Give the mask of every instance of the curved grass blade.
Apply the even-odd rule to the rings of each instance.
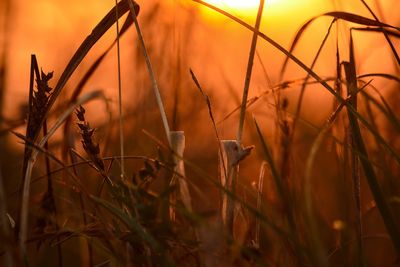
[[[41,120],[39,124],[34,126],[36,130],[28,134],[27,135],[34,144],[37,140],[37,139],[50,110],[56,101],[57,98],[60,94],[65,85],[78,66],[82,61],[90,50],[96,43],[115,22],[116,18],[115,14],[117,9],[120,17],[129,11],[128,0],[122,0],[116,7],[112,8],[93,30],[91,34],[86,38],[77,50],[65,68],[52,93],[47,104]],[[25,178],[27,173],[27,169],[28,161],[32,153],[28,151],[24,158],[23,166],[23,176],[21,185],[26,184]],[[38,73],[37,66],[33,65],[31,72],[31,79],[34,72],[38,78]],[[31,102],[32,96],[31,96],[33,89],[31,81],[31,84],[29,102]],[[135,12],[139,14],[139,6],[135,3]],[[33,62],[37,64],[36,59]]]
[[[375,28],[371,27],[354,27],[350,29],[357,31],[372,32],[382,32],[380,33],[386,32],[387,35],[396,38],[400,38],[400,33],[392,29]]]
[[[397,81],[395,82],[400,83],[400,78],[394,75],[389,74],[385,73],[370,73],[368,74],[359,75],[358,78],[358,79],[372,77],[379,77],[384,78],[390,80]]]
[[[298,31],[295,36],[293,40],[290,49],[288,50],[291,54],[297,45],[303,34],[310,25],[313,22],[317,19],[326,16],[332,17],[336,20],[342,20],[366,26],[371,26],[380,27],[385,34],[384,27],[394,29],[400,31],[400,28],[374,20],[365,17],[350,13],[346,12],[329,12],[317,16],[310,19],[305,23],[303,25]],[[289,62],[289,58],[287,57],[284,62],[280,73],[280,77],[282,78],[287,66],[288,62]]]
[[[95,61],[90,67],[83,77],[81,79],[78,84],[73,91],[73,93],[69,101],[71,102],[75,101],[82,91],[84,86],[85,86],[90,78],[98,68],[104,59],[116,44],[118,39],[114,39],[114,40],[109,46]],[[130,11],[119,33],[119,37],[122,37],[123,35],[129,28],[133,23],[132,16],[131,18]]]
[[[39,126],[43,125],[44,120],[52,107],[56,101],[57,98],[68,81],[78,66],[86,56],[89,51],[106,32],[116,21],[116,9],[118,9],[119,18],[129,11],[128,0],[122,0],[117,6],[112,8],[108,13],[97,25],[93,30],[91,34],[86,38],[77,50],[67,65],[58,81],[50,98],[47,107],[44,118]],[[139,6],[136,4],[135,9],[136,14],[140,13],[139,12]],[[34,135],[33,142],[37,139],[39,132]]]
[[[117,41],[115,38],[114,40],[109,46],[92,64],[81,79],[77,85],[74,89],[72,94],[69,100],[69,103],[76,101],[76,100],[82,92],[84,87],[95,72],[108,54],[112,49],[115,45]],[[70,116],[66,121],[64,125],[63,131],[64,137],[62,152],[62,157],[65,162],[67,162],[68,154],[68,148],[71,144],[68,143],[68,134],[70,130],[71,126],[72,117]],[[132,24],[134,23],[129,13],[120,31],[119,36],[121,37],[129,28]]]
[[[400,28],[395,26],[371,19],[358,15],[346,12],[335,11],[333,12],[328,12],[323,14],[317,17],[324,16],[330,16],[339,19],[358,24],[368,26],[385,27],[394,29],[400,31]]]
[[[351,105],[347,105],[347,101],[340,96],[327,82],[311,69],[307,66],[299,59],[275,41],[262,32],[258,32],[259,36],[271,45],[284,54],[294,62],[312,77],[333,95],[337,100],[339,104],[346,105],[349,111],[353,113],[358,119],[382,144],[385,148],[396,161],[400,166],[400,156],[384,139],[377,130],[372,127],[365,118],[358,113]],[[253,32],[257,32],[257,30],[242,20],[223,10],[201,0],[191,0],[201,4],[212,9],[236,22],[242,26]]]
[[[388,34],[385,28],[381,26],[378,27],[382,30],[382,31],[386,40],[388,43],[396,59],[398,66],[400,66],[400,58],[393,43],[390,39]],[[377,22],[381,22],[369,6],[364,0],[360,0]]]
[[[311,258],[316,266],[328,266],[327,258],[324,251],[320,233],[315,218],[315,214],[313,210],[312,191],[311,177],[312,171],[319,148],[321,147],[326,136],[334,119],[329,122],[321,129],[311,147],[309,154],[307,158],[306,163],[304,178],[304,189],[305,217],[306,225],[310,232],[310,239],[312,247],[311,248],[313,252]]]

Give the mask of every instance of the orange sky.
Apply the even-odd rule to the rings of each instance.
[[[153,1],[138,1],[142,8],[140,17],[144,34],[149,42],[154,41],[153,49],[164,50],[165,41],[157,40],[163,34],[154,35],[157,30],[150,27],[171,27],[174,33],[168,45],[169,52],[176,52],[177,47],[185,47],[187,65],[193,69],[206,86],[218,96],[225,97],[228,83],[239,93],[243,85],[251,33],[228,19],[189,0],[162,1],[162,11],[148,24],[143,20],[152,13]],[[15,106],[27,99],[29,76],[30,53],[35,53],[42,68],[46,71],[54,70],[57,78],[75,50],[95,25],[113,5],[114,1],[86,0],[84,6],[80,0],[59,1],[38,0],[34,1],[15,1],[12,34],[10,38],[9,65],[8,86],[6,94],[6,115],[14,116]],[[335,8],[364,15],[369,15],[358,1],[298,0],[275,0],[271,2],[267,1],[261,28],[266,34],[287,48],[295,33],[303,23],[312,17]],[[330,19],[319,19],[310,29],[300,44],[297,55],[306,62],[310,62],[329,25]],[[112,53],[104,63],[99,72],[90,82],[88,88],[101,88],[114,92],[117,86],[116,77],[116,53]],[[263,41],[259,41],[258,51],[273,82],[277,82],[276,77],[284,56]],[[132,49],[135,45],[133,28],[122,40],[123,66],[123,81],[128,85],[127,81],[132,70]],[[96,46],[73,77],[75,81],[111,41],[116,32],[114,28]],[[399,25],[399,16],[392,10],[399,10],[400,6],[397,0],[380,1],[385,21]],[[260,63],[255,63],[251,94],[256,95],[266,89],[266,81]],[[257,7],[247,8],[244,13],[240,9],[227,7],[228,0],[221,7],[253,24]],[[368,45],[375,44],[375,49],[386,53],[388,48],[380,46],[381,41],[365,39],[369,42],[359,42],[361,55],[367,53]],[[361,70],[366,71],[376,66],[374,57],[381,58],[381,53],[368,53],[368,57],[362,57],[365,65]],[[322,74],[332,72],[332,53],[327,53],[326,59],[321,62],[318,67]],[[298,78],[303,73],[291,64],[289,78]],[[342,35],[345,44],[348,37],[344,31]],[[187,24],[191,24],[191,31],[187,31]],[[392,64],[386,64],[388,70],[392,68]],[[334,41],[330,40],[329,44],[332,48]]]

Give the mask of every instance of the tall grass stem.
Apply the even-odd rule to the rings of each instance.
[[[268,167],[268,163],[265,161],[263,161],[260,170],[257,187],[257,200],[256,204],[257,209],[261,214],[262,212],[262,208],[264,180],[265,174]],[[257,249],[261,248],[260,247],[260,239],[261,225],[260,220],[256,215],[255,217],[255,225],[254,244]]]
[[[124,179],[125,168],[124,159],[123,161],[124,153],[124,142],[123,123],[123,119],[122,98],[122,91],[121,70],[120,41],[119,18],[118,9],[119,8],[115,8],[116,16],[116,37],[117,49],[117,53],[118,83],[118,98],[119,120],[119,126],[120,148],[120,154],[122,159],[121,162],[121,173],[120,175],[121,179]],[[118,0],[115,0],[115,6],[117,7],[118,5]]]
[[[152,84],[152,86],[156,99],[157,103],[161,116],[162,121],[168,142],[171,148],[171,143],[170,128],[168,122],[167,116],[165,110],[160,92],[158,85],[152,65],[144,40],[137,18],[134,8],[134,3],[132,0],[128,0],[129,5],[132,12],[131,13],[133,18],[139,41],[146,63],[147,68],[149,73]]]
[[[246,74],[244,87],[243,92],[241,109],[240,114],[239,124],[237,136],[237,140],[240,146],[242,140],[244,124],[246,112],[247,102],[250,84],[252,73],[257,43],[258,35],[260,28],[263,10],[264,8],[264,0],[261,0],[259,5],[257,17],[255,25],[255,30],[253,34],[250,50]]]

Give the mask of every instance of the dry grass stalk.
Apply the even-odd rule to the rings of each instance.
[[[221,146],[222,150],[219,162],[220,162],[220,174],[221,184],[226,190],[234,192],[234,184],[235,180],[233,176],[234,168],[238,167],[233,164],[236,152],[234,152],[238,150],[237,140],[221,140]],[[226,192],[224,192],[222,198],[222,206],[221,210],[222,220],[224,225],[229,233],[233,234],[233,229],[234,207],[233,202]]]
[[[259,5],[257,17],[256,19],[255,30],[253,34],[247,68],[244,87],[243,92],[241,109],[238,129],[237,138],[238,143],[241,144],[245,119],[247,103],[248,95],[250,84],[252,73],[255,54],[256,50],[258,35],[260,28],[262,15],[264,7],[264,0],[261,0]]]
[[[183,131],[172,131],[170,136],[173,151],[176,153],[173,157],[174,163],[175,165],[174,170],[174,174],[171,180],[171,186],[178,185],[179,189],[180,196],[184,205],[187,210],[191,212],[193,211],[191,199],[188,184],[186,180],[185,170],[184,166],[183,155],[185,148],[185,136]],[[172,221],[175,221],[176,217],[175,211],[174,207],[170,207],[170,217]],[[176,196],[175,191],[171,196],[172,198],[171,202],[173,205],[176,200]]]
[[[357,138],[353,132],[351,127],[349,127],[348,132],[348,140],[350,140],[350,148],[349,152],[351,175],[353,186],[354,197],[355,205],[355,220],[356,224],[357,242],[358,258],[362,263],[363,244],[362,237],[363,233],[362,226],[362,219],[361,196],[361,188],[360,169],[358,155],[356,151],[357,149],[357,144],[355,138]],[[351,77],[355,77],[355,65],[345,62],[344,64],[345,68],[347,84],[347,95],[349,99],[349,103],[354,109],[358,110],[358,103],[357,98],[358,86],[355,79],[354,82]],[[352,48],[351,53],[352,55]]]
[[[53,72],[47,73],[47,74],[42,71],[39,71],[37,60],[35,55],[32,55],[31,66],[31,81],[29,95],[29,109],[26,133],[26,139],[30,141],[34,139],[36,134],[43,129],[43,135],[47,135],[47,123],[44,117],[45,112],[48,107],[49,100],[53,91],[53,87],[50,87],[49,82],[53,76]],[[36,222],[36,226],[35,231],[38,233],[42,233],[49,227],[58,230],[56,214],[56,207],[53,190],[49,157],[45,156],[45,161],[47,176],[47,190],[42,197],[40,207],[41,211],[39,217]],[[25,148],[25,156],[23,168],[24,178],[27,165],[27,161],[33,150],[27,141]],[[59,265],[61,267],[61,247],[58,245]],[[44,145],[45,150],[49,150],[47,141]],[[36,90],[33,85],[34,80],[36,80]],[[42,127],[41,126],[41,121],[44,121]]]
[[[42,121],[44,125],[45,117],[45,112],[49,105],[49,100],[53,90],[48,83],[51,78],[52,78],[53,74],[52,72],[46,74],[42,71],[40,72],[37,60],[35,55],[31,55],[30,82],[27,120],[26,137],[28,140],[35,141],[35,137],[38,135],[42,128]],[[28,160],[31,155],[32,151],[30,147],[26,145],[24,153],[24,159],[22,173],[23,177],[25,176],[27,165]],[[36,90],[34,85],[36,79]],[[24,182],[23,178],[21,186]]]
[[[27,239],[28,221],[28,216],[30,193],[30,187],[32,175],[33,168],[39,153],[39,149],[43,149],[44,145],[47,143],[51,136],[53,136],[56,131],[64,122],[68,117],[76,108],[78,106],[91,100],[102,96],[102,93],[99,91],[95,91],[85,95],[80,98],[74,103],[67,108],[60,116],[54,124],[49,130],[47,135],[43,137],[41,141],[37,145],[38,149],[33,150],[28,160],[24,179],[22,196],[21,205],[20,222],[19,243],[19,247],[22,255],[25,255],[26,252],[25,247],[25,243]]]
[[[259,212],[262,213],[262,205],[263,189],[265,173],[268,166],[268,162],[263,162],[261,166],[258,182],[257,187],[257,198],[256,207]],[[260,248],[260,233],[261,225],[260,220],[257,216],[255,219],[255,224],[254,245],[255,248],[258,249]]]
[[[120,143],[121,165],[121,173],[120,175],[121,179],[124,179],[124,168],[125,170],[124,163],[124,145],[123,124],[123,120],[122,99],[122,89],[121,72],[120,51],[120,39],[119,20],[118,7],[117,9],[118,4],[118,0],[115,0],[115,4],[116,8],[115,7],[116,21],[116,32],[117,54],[117,64],[118,72],[117,70],[118,76],[118,96],[119,118],[119,127]]]
[[[146,63],[147,68],[152,84],[153,91],[155,95],[157,103],[161,116],[162,121],[168,142],[171,148],[171,141],[170,137],[171,137],[169,124],[160,92],[150,58],[148,54],[146,46],[143,37],[137,18],[137,11],[136,13],[134,5],[138,5],[132,0],[128,0],[129,6],[131,10],[131,14],[133,18],[136,30],[138,35],[139,41]]]
[[[222,206],[221,210],[222,220],[225,227],[229,235],[232,236],[233,234],[233,223],[235,215],[235,206],[234,201],[230,194],[235,195],[236,191],[236,180],[238,172],[238,163],[248,156],[253,148],[253,146],[249,147],[243,148],[238,144],[237,140],[221,140],[221,144],[222,152],[219,154],[221,155],[219,160],[220,168],[220,174],[221,184],[226,190],[222,196]]]
[[[78,119],[79,120],[77,124],[80,130],[80,133],[82,137],[82,144],[85,151],[90,158],[97,169],[101,171],[105,171],[105,166],[103,161],[101,157],[100,156],[100,149],[99,144],[94,142],[93,139],[93,135],[95,131],[95,129],[91,128],[89,124],[90,123],[86,121],[85,116],[85,109],[81,106],[76,110],[76,115]]]

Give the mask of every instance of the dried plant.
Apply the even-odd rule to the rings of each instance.
[[[387,95],[367,79],[378,77],[400,85],[398,75],[383,73],[356,74],[361,70],[355,60],[360,52],[351,33],[357,31],[381,34],[395,64],[400,62],[394,43],[400,39],[400,28],[385,23],[382,14],[378,17],[365,1],[359,0],[369,12],[371,18],[340,11],[328,12],[310,19],[299,29],[288,50],[261,30],[264,1],[260,1],[255,27],[229,13],[201,0],[193,0],[226,16],[252,34],[241,104],[218,123],[220,98],[213,105],[192,71],[191,76],[205,100],[215,136],[207,139],[198,133],[202,142],[197,150],[193,150],[192,122],[197,121],[201,101],[196,97],[189,111],[179,106],[175,98],[174,114],[189,113],[188,119],[181,119],[186,133],[170,131],[167,115],[158,86],[169,87],[160,72],[172,80],[191,80],[180,71],[184,65],[164,71],[164,66],[171,62],[164,45],[158,59],[152,42],[143,42],[150,34],[144,20],[138,21],[139,6],[133,0],[121,0],[106,14],[76,51],[53,89],[50,84],[54,75],[40,70],[36,58],[32,56],[27,128],[25,135],[15,134],[25,143],[23,187],[20,212],[20,231],[14,241],[6,227],[13,210],[0,204],[1,238],[6,237],[6,245],[0,243],[0,256],[8,255],[7,264],[24,262],[32,266],[43,251],[55,246],[59,248],[58,266],[76,264],[92,266],[224,266],[375,266],[369,263],[371,247],[377,250],[382,242],[391,249],[389,260],[381,256],[378,260],[394,261],[400,250],[399,203],[400,183],[396,179],[400,162],[398,147],[390,143],[396,138],[384,138],[378,115],[396,129],[400,129],[396,111],[385,99]],[[112,49],[117,44],[119,100],[120,155],[103,158],[106,150],[118,142],[110,137],[100,148],[95,129],[89,124],[83,104],[103,94],[97,92],[78,99],[87,82]],[[146,92],[144,103],[122,113],[122,94],[120,39],[132,24],[136,27],[137,48],[142,49],[143,55],[137,54],[139,64],[134,66],[136,73],[143,73],[146,66],[150,78],[144,81],[144,88],[153,88],[159,112],[143,117],[144,125],[131,125],[126,122],[143,115],[139,112],[148,108],[147,98],[152,92]],[[249,98],[257,42],[267,43],[284,57],[281,78],[290,61],[303,71],[304,77],[273,83],[264,67],[268,85],[256,96]],[[89,68],[80,80],[53,126],[47,132],[47,123],[52,120],[50,110],[77,68],[92,48],[115,23],[118,36]],[[305,91],[312,84],[327,91],[334,103],[332,114],[322,126],[313,125],[303,118],[302,109]],[[322,16],[330,19],[312,62],[306,63],[294,53],[309,26]],[[327,53],[329,42],[339,23],[359,25],[348,30],[350,38],[349,59],[343,58],[341,38],[336,34],[336,62],[332,62],[333,73],[327,75],[318,69],[320,61]],[[76,153],[69,166],[66,158],[58,160],[58,142],[47,143],[62,125],[68,128],[75,112],[82,145],[87,157],[80,156],[74,149],[75,138],[66,130],[63,153]],[[132,134],[133,130],[140,129],[173,157],[173,163],[160,154],[156,160],[149,156],[157,150]],[[229,133],[227,123],[238,113],[239,128],[234,140],[220,139]],[[40,191],[36,224],[29,224],[32,207],[30,193]],[[91,167],[105,180],[97,184],[95,179],[86,180],[80,177],[81,168]],[[72,245],[63,246],[63,242],[79,242],[78,254],[82,260],[61,257],[61,244],[68,254],[77,252]],[[165,130],[168,146],[151,134],[154,128]],[[8,173],[0,178],[0,198],[6,200],[8,192],[2,193],[2,181],[9,188]],[[250,108],[264,113],[254,114],[254,125],[245,123]],[[296,100],[280,92],[289,88],[300,93]],[[46,156],[43,165],[35,166],[38,154]],[[159,14],[152,10],[147,23],[152,23]],[[118,21],[124,14],[127,19],[120,30]],[[172,83],[176,92],[187,84]],[[31,249],[30,242],[36,242],[40,254]],[[257,146],[244,147],[242,142],[257,142]],[[154,34],[162,37],[164,28],[157,28]],[[220,153],[219,180],[217,170],[217,154]],[[50,164],[51,160],[63,167],[57,170]],[[334,141],[337,149],[325,148]],[[258,175],[258,162],[265,161]],[[179,47],[177,54],[179,62],[183,54]],[[121,170],[112,164],[121,160]],[[47,178],[47,186],[36,182]],[[371,234],[370,228],[377,228],[378,234]],[[113,126],[105,125],[106,131],[114,130]],[[122,129],[126,130],[127,138],[123,140]],[[258,53],[259,61],[263,65],[262,53]],[[371,88],[377,92],[377,96],[367,91]],[[19,241],[19,250],[11,248]],[[208,130],[200,120],[201,130]],[[184,143],[184,136],[189,141],[186,149]],[[153,119],[161,115],[158,125]],[[165,37],[163,45],[171,40]],[[111,186],[103,187],[105,181]]]
[[[103,161],[101,157],[100,156],[100,149],[99,144],[94,142],[93,139],[93,135],[95,131],[95,129],[91,128],[89,124],[90,123],[86,121],[85,116],[85,110],[81,105],[76,111],[76,115],[78,119],[79,120],[77,124],[80,130],[80,135],[81,133],[82,138],[81,142],[85,151],[96,167],[99,170],[104,172],[105,170],[105,166]]]

